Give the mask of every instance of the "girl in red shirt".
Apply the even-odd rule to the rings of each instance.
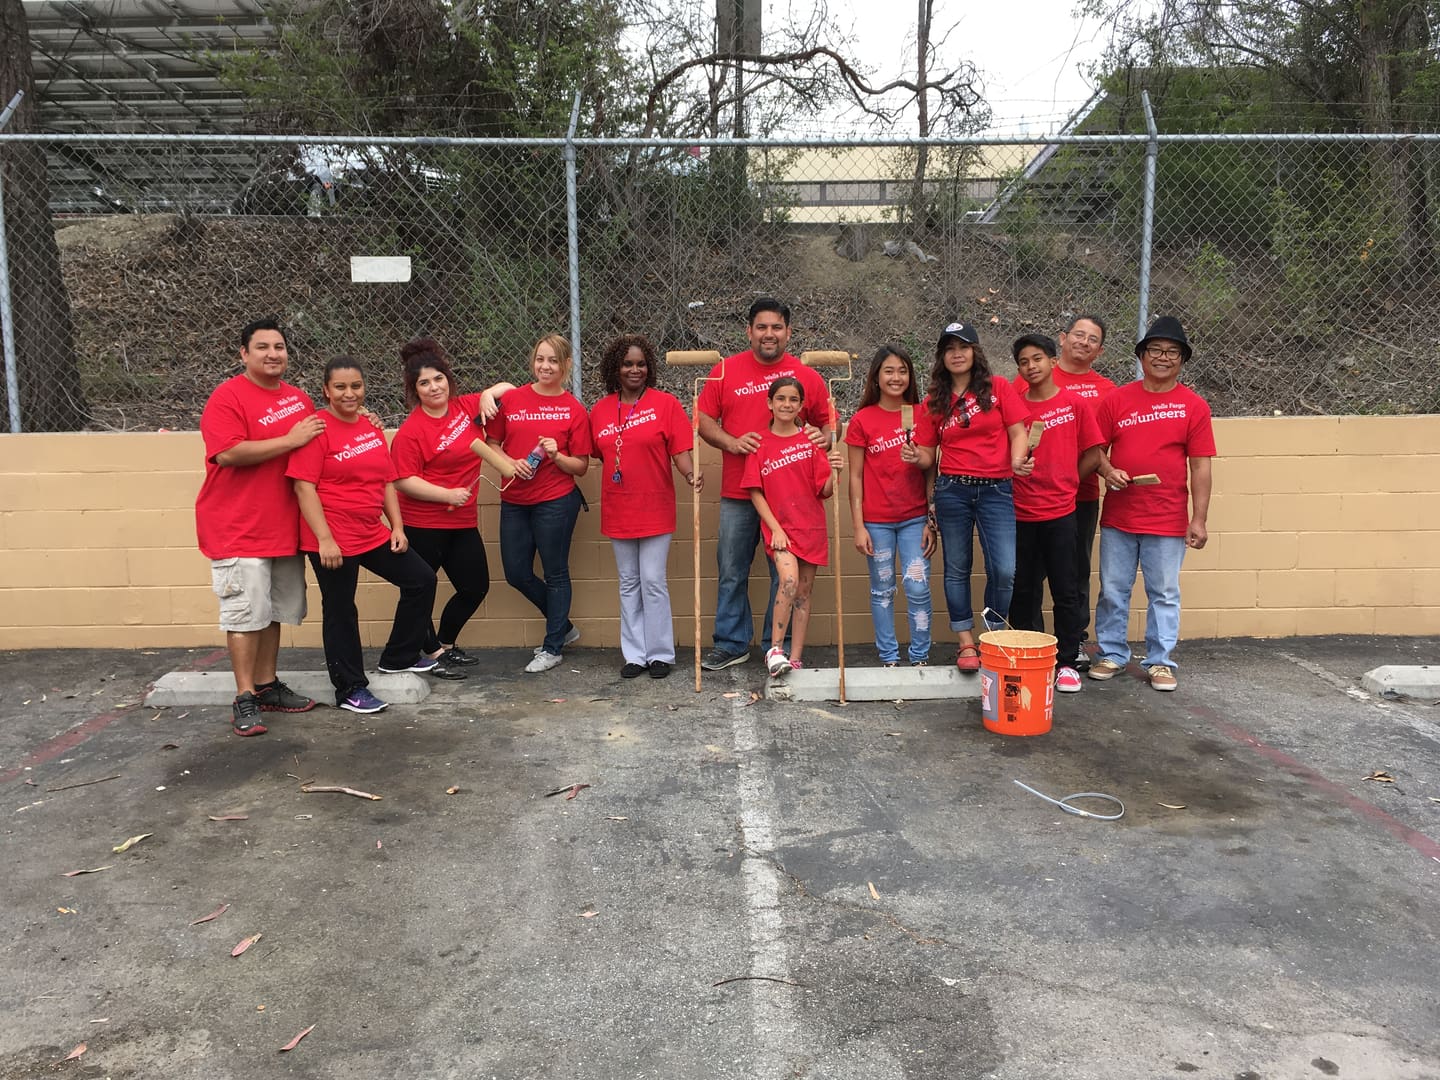
[[[930,649],[932,605],[928,562],[936,546],[937,532],[927,521],[927,491],[925,474],[902,461],[901,450],[914,438],[902,423],[902,406],[914,407],[919,402],[913,363],[906,350],[890,343],[877,350],[867,374],[858,410],[848,424],[845,436],[849,461],[849,493],[856,549],[867,558],[870,575],[870,598],[876,648],[883,667],[897,667],[900,649],[896,638],[894,603],[897,569],[905,591],[910,635],[908,657],[911,666],[926,666]]]
[[[778,581],[771,636],[772,646],[765,655],[768,673],[775,678],[803,665],[802,656],[810,612],[810,599],[817,566],[828,565],[828,539],[823,501],[833,494],[834,472],[844,464],[838,448],[826,455],[811,442],[800,423],[805,391],[797,377],[785,376],[775,380],[767,390],[772,420],[756,451],[745,459],[744,483],[761,522],[761,529],[766,551],[777,569]],[[788,658],[783,648],[788,624],[793,650]]]
[[[368,691],[355,597],[361,566],[401,589],[391,632],[377,667],[383,672],[415,671],[449,677],[436,661],[421,652],[437,586],[434,571],[409,547],[394,485],[395,471],[381,428],[361,413],[365,396],[364,378],[359,363],[346,355],[331,360],[323,372],[326,407],[318,413],[326,425],[323,433],[290,455],[286,475],[292,478],[301,513],[300,547],[309,557],[322,597],[322,636],[326,660],[338,707],[357,713],[376,713],[387,706]]]
[[[535,382],[505,392],[499,412],[486,426],[486,441],[510,457],[517,476],[501,493],[500,546],[506,581],[536,607],[546,620],[545,638],[524,670],[533,674],[549,670],[561,663],[563,648],[579,639],[579,631],[569,619],[572,589],[568,562],[571,540],[583,499],[575,481],[587,471],[592,450],[588,415],[583,405],[565,388],[571,373],[570,341],[557,333],[542,337],[531,352],[530,365]],[[534,574],[534,561],[538,552],[544,580]]]
[[[1015,522],[1011,476],[1029,474],[1025,422],[1029,414],[1008,382],[993,378],[974,326],[963,321],[947,325],[938,339],[926,403],[917,421],[914,443],[902,448],[902,459],[922,470],[936,466],[934,505],[943,548],[945,592],[951,627],[958,635],[957,668],[968,673],[980,670],[970,583],[974,537],[978,531],[986,569],[985,604],[994,618],[988,628],[1003,626],[1012,597],[1015,562]]]
[[[442,611],[438,634],[433,619],[427,628],[424,651],[450,669],[474,665],[479,660],[458,647],[458,636],[488,594],[490,580],[485,544],[478,530],[478,508],[475,493],[482,465],[476,448],[481,442],[472,425],[489,420],[498,412],[497,397],[514,386],[502,382],[480,394],[461,394],[450,360],[436,340],[422,336],[401,347],[406,401],[412,410],[395,435],[390,451],[397,471],[396,488],[411,547],[438,573],[443,568],[455,590]]]

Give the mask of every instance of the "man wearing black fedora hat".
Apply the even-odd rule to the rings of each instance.
[[[1203,549],[1208,537],[1206,526],[1211,489],[1211,461],[1216,452],[1209,406],[1201,396],[1178,383],[1182,367],[1193,352],[1182,324],[1170,316],[1156,318],[1135,348],[1144,376],[1108,394],[1096,414],[1106,453],[1098,472],[1108,488],[1100,523],[1100,596],[1094,616],[1099,654],[1088,677],[1106,681],[1123,670],[1131,658],[1127,632],[1130,601],[1138,568],[1143,575],[1147,602],[1144,661],[1152,689],[1171,692],[1177,688],[1173,651],[1178,641],[1180,620],[1179,574],[1186,548]]]

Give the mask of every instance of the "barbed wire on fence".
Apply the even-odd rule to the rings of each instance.
[[[450,349],[468,386],[523,378],[530,345],[545,332],[568,332],[571,301],[564,140],[30,136],[0,139],[0,155],[38,145],[46,160],[49,204],[73,331],[73,352],[59,331],[30,336],[17,373],[26,430],[52,429],[77,411],[54,373],[68,362],[77,367],[86,426],[108,429],[193,428],[210,388],[237,369],[237,329],[258,314],[278,313],[292,334],[293,378],[313,391],[326,358],[343,351],[367,360],[372,405],[392,423],[402,417],[397,347],[415,334],[432,333]],[[1022,332],[1058,332],[1072,313],[1100,313],[1111,331],[1099,367],[1118,382],[1133,377],[1132,344],[1139,319],[1146,138],[1091,133],[1041,139],[707,141],[576,139],[575,217],[581,366],[587,400],[599,395],[590,360],[618,333],[645,333],[661,348],[742,348],[745,308],[761,292],[791,303],[795,348],[846,348],[864,359],[887,340],[928,358],[939,326],[959,316],[975,321],[998,371],[1009,372],[1009,343]],[[1283,136],[1162,135],[1157,140],[1148,311],[1181,317],[1197,349],[1185,379],[1208,397],[1217,415],[1424,412],[1440,410],[1435,249],[1437,138],[1295,133]],[[411,279],[390,284],[351,281],[351,256],[408,256]],[[11,230],[11,263],[41,257]]]

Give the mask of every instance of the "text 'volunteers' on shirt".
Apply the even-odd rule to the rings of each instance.
[[[829,422],[830,398],[826,382],[816,371],[802,364],[798,358],[788,353],[770,365],[756,358],[751,349],[727,358],[713,368],[699,395],[699,411],[717,421],[723,430],[736,438],[751,432],[766,433],[771,419],[768,392],[774,381],[783,376],[796,376],[805,391],[800,423],[824,428]],[[744,482],[746,455],[723,453],[721,496],[727,498],[747,499],[748,495]]]
[[[1189,525],[1188,458],[1216,456],[1210,408],[1201,396],[1181,384],[1166,392],[1156,393],[1146,390],[1142,382],[1137,381],[1118,388],[1103,401],[1096,416],[1101,438],[1108,445],[1111,464],[1131,476],[1154,472],[1161,482],[1154,485],[1130,485],[1120,491],[1108,491],[1103,504],[1101,525],[1140,535],[1185,536]]]
[[[351,424],[341,420],[326,410],[320,412],[326,430],[305,446],[291,453],[287,476],[315,484],[332,537],[344,557],[362,554],[388,542],[392,531],[382,518],[385,485],[395,479],[395,470],[382,431],[363,415]],[[302,518],[300,550],[319,552],[318,538]]]
[[[201,552],[210,559],[287,557],[299,552],[299,511],[292,485],[285,475],[289,455],[283,454],[252,466],[219,466],[214,458],[243,442],[272,440],[287,435],[294,425],[315,412],[311,399],[297,387],[282,382],[273,390],[259,386],[244,375],[237,375],[216,387],[203,409],[200,426],[206,454],[205,477],[196,502],[197,538]]]
[[[592,454],[601,458],[601,534],[612,539],[634,539],[673,533],[676,526],[676,493],[672,457],[693,447],[692,427],[681,402],[671,394],[648,387],[635,403],[622,403],[616,393],[600,399],[591,409]]]
[[[589,418],[582,403],[566,390],[554,396],[540,394],[531,383],[508,391],[501,400],[500,411],[486,426],[487,437],[498,441],[506,454],[517,460],[524,460],[535,448],[542,437],[555,438],[559,453],[586,459],[592,455]],[[501,494],[502,500],[516,505],[534,505],[567,495],[575,485],[574,477],[560,469],[548,456],[544,456],[531,480],[513,479]]]
[[[967,389],[962,399],[951,393],[947,414],[937,416],[930,411],[927,402],[917,407],[915,437],[917,443],[928,446],[939,446],[939,472],[945,475],[964,475],[995,479],[1009,478],[1013,473],[1007,427],[1027,420],[1028,413],[1010,384],[999,378],[991,378],[991,408],[981,411],[973,391]]]
[[[906,433],[902,427],[900,410],[889,411],[877,404],[859,409],[846,426],[845,444],[864,448],[862,516],[864,521],[878,523],[898,523],[924,516],[927,508],[926,478],[923,471],[901,460],[900,452],[906,441]]]
[[[415,477],[444,488],[474,488],[479,481],[481,460],[469,447],[481,435],[473,423],[479,413],[480,394],[467,394],[450,399],[446,415],[432,418],[421,407],[414,410],[397,431],[391,446],[397,477],[402,479]],[[401,492],[398,499],[406,527],[439,528],[476,528],[478,519],[478,502],[473,498],[461,507],[413,498]]]
[[[745,456],[744,490],[759,488],[789,540],[789,551],[798,559],[819,566],[828,565],[828,536],[824,507],[820,494],[831,473],[831,467],[825,452],[814,445],[803,431],[782,437],[767,431],[762,436],[760,448],[753,454]],[[774,556],[772,532],[762,519],[761,529],[767,555]]]
[[[1051,521],[1074,512],[1079,488],[1078,464],[1081,454],[1102,442],[1092,408],[1087,401],[1066,390],[1062,390],[1048,400],[1037,402],[1021,399],[1030,414],[1030,425],[1042,420],[1044,425],[1039,444],[1033,453],[1033,470],[1029,476],[1016,476],[1012,482],[1016,520],[1034,522]]]

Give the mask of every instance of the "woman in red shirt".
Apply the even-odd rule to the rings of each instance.
[[[986,571],[985,603],[994,621],[986,621],[990,629],[1002,625],[1009,612],[1015,565],[1015,522],[1011,475],[1029,475],[1025,422],[1029,414],[1008,382],[993,378],[974,326],[961,321],[947,325],[938,339],[927,398],[916,427],[915,442],[902,448],[902,459],[922,470],[935,466],[934,505],[943,548],[945,593],[951,628],[958,632],[959,648],[956,663],[961,672],[979,671],[980,659],[975,637],[970,578],[975,534],[978,530]]]
[[[364,376],[357,361],[345,355],[328,362],[324,374],[324,432],[289,457],[286,475],[293,480],[301,514],[300,549],[308,554],[322,595],[322,635],[327,665],[339,708],[358,713],[376,713],[387,706],[368,691],[355,596],[361,566],[401,589],[391,631],[377,668],[383,672],[415,671],[443,675],[438,663],[421,652],[437,586],[434,572],[408,545],[394,485],[395,470],[381,429],[361,412],[365,396]]]
[[[559,665],[564,647],[577,641],[580,634],[569,618],[572,590],[568,563],[571,539],[583,500],[575,481],[588,470],[591,448],[589,418],[583,405],[565,388],[572,370],[570,341],[558,334],[549,334],[536,343],[529,361],[535,382],[506,392],[497,415],[486,426],[486,440],[509,456],[516,466],[516,478],[501,491],[500,548],[506,580],[545,616],[547,633],[524,671],[537,674]],[[544,580],[534,574],[534,558],[539,554]]]
[[[484,600],[491,583],[484,541],[478,530],[478,507],[475,495],[482,463],[475,448],[482,440],[475,435],[474,423],[488,421],[497,411],[496,397],[514,387],[503,382],[479,394],[461,394],[450,360],[436,340],[422,336],[401,347],[406,401],[412,410],[395,435],[390,449],[398,477],[395,484],[411,547],[438,573],[443,568],[454,589],[441,614],[438,634],[432,619],[427,630],[423,651],[448,668],[471,666],[479,661],[458,646],[459,634]]]

